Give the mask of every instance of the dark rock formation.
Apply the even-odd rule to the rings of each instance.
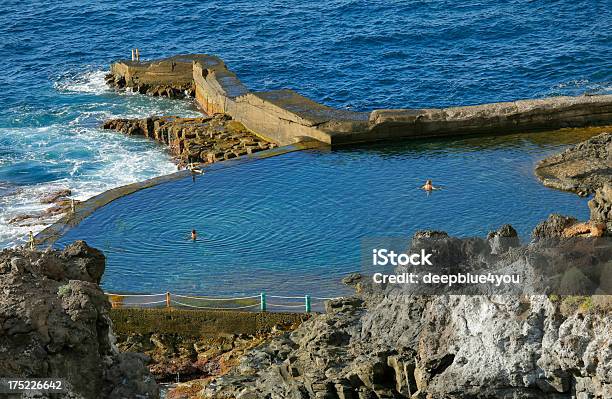
[[[510,225],[506,224],[496,231],[488,233],[487,239],[488,243],[491,248],[491,254],[498,254],[506,252],[510,248],[519,246],[519,239],[517,231]]]
[[[175,83],[167,84],[139,83],[138,81],[132,80],[127,81],[125,77],[116,75],[109,73],[105,78],[108,85],[118,90],[122,90],[129,89],[135,92],[148,95],[155,96],[173,98],[186,98],[195,96],[195,88],[193,83]]]
[[[256,399],[307,398],[605,398],[612,397],[612,316],[609,303],[595,303],[595,297],[580,297],[485,295],[446,295],[414,296],[399,288],[388,287],[382,291],[362,285],[360,295],[327,302],[327,313],[306,321],[295,332],[282,335],[248,353],[233,371],[213,381],[191,397]],[[486,241],[474,239],[464,245],[442,233],[428,234],[423,232],[413,238],[413,244],[435,246],[439,253],[473,262],[481,262],[481,257],[474,248],[486,248]],[[493,257],[504,263],[526,268],[538,267],[541,258],[549,255],[551,248],[545,239],[525,247],[497,246],[498,253]],[[570,244],[558,255],[582,258],[575,250],[595,245],[611,257],[611,243],[588,240]],[[510,226],[505,226],[492,236],[512,235]],[[546,239],[546,228],[540,228],[537,235]],[[349,283],[361,280],[354,276]]]
[[[261,151],[277,146],[248,131],[242,124],[233,120],[229,116],[222,114],[216,114],[211,117],[191,118],[181,118],[172,116],[154,117],[139,119],[112,119],[103,124],[102,128],[116,130],[129,135],[142,135],[169,145],[172,154],[178,158],[180,164],[197,163],[211,163]]]
[[[70,189],[60,189],[50,193],[44,197],[42,198],[40,202],[44,204],[48,204],[55,203],[61,200],[68,200],[72,192]]]
[[[144,334],[134,333],[117,335],[117,346],[122,351],[143,353],[151,358],[149,369],[158,382],[174,382],[178,379],[183,381],[223,375],[232,367],[237,364],[241,356],[248,350],[281,333],[281,329],[270,332],[253,335],[245,334],[220,336],[216,337],[202,334],[197,337],[180,334],[172,334],[158,333]],[[285,330],[294,330],[298,325],[294,325]]]
[[[574,192],[580,195],[588,195],[603,187],[604,183],[612,183],[612,133],[603,133],[576,145],[559,154],[554,155],[543,160],[536,166],[535,173],[544,185],[557,189]]]
[[[98,286],[105,267],[105,257],[101,252],[89,247],[83,242],[75,242],[62,251],[51,251],[39,252],[13,249],[0,252],[0,355],[0,376],[6,377],[39,378],[65,378],[70,386],[70,397],[81,398],[158,398],[158,387],[143,362],[147,359],[142,355],[134,353],[120,353],[114,345],[111,322],[108,313],[110,305],[105,295]]]
[[[569,217],[557,214],[551,214],[546,220],[538,224],[532,233],[533,239],[552,238],[556,238],[563,237],[563,233],[565,230],[578,222],[577,218]]]
[[[554,155],[543,160],[537,165],[535,172],[539,179],[547,186],[576,193],[583,196],[595,193],[594,198],[588,203],[591,213],[590,222],[584,223],[579,223],[575,220],[565,220],[560,218],[550,219],[539,227],[545,230],[555,229],[557,236],[575,236],[582,235],[599,236],[612,231],[612,133],[603,133],[576,145],[559,154]],[[539,230],[535,229],[537,236]]]
[[[591,213],[591,220],[597,222],[605,223],[608,231],[612,231],[612,182],[606,182],[600,189],[596,191],[594,198],[589,201],[589,206]]]

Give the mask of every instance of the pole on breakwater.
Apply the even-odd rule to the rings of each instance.
[[[311,300],[310,295],[305,295],[305,309],[306,313],[310,313],[311,311]]]
[[[267,307],[266,302],[266,295],[263,291],[260,295],[260,310],[263,312],[265,312]]]
[[[170,300],[171,302],[170,296],[170,292],[166,292],[166,307],[169,308],[170,308]]]

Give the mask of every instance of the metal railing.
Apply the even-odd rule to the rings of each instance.
[[[271,310],[297,311],[312,312],[313,305],[324,304],[325,301],[340,298],[320,297],[314,297],[309,295],[299,296],[289,296],[267,295],[264,291],[258,295],[235,297],[217,297],[191,296],[166,292],[157,294],[128,294],[106,293],[113,308],[181,308],[211,310],[227,310],[258,311],[265,312]]]

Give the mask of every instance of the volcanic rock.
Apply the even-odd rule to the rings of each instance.
[[[602,187],[607,183],[612,183],[612,133],[603,133],[569,148],[560,154],[553,155],[539,162],[535,170],[536,175],[546,186],[567,191],[571,191],[583,195],[591,194]]]
[[[268,149],[275,148],[275,144],[267,141],[252,133],[241,124],[225,114],[216,114],[211,117],[189,118],[181,118],[173,116],[153,117],[138,119],[114,119],[104,122],[102,128],[115,130],[128,135],[142,135],[168,145],[171,152],[177,159],[180,165],[186,165],[194,163],[212,163]]]
[[[0,251],[0,375],[4,377],[37,378],[64,378],[69,386],[69,397],[80,398],[158,398],[158,387],[145,365],[147,358],[140,354],[119,352],[115,346],[109,312],[110,304],[98,284],[104,271],[105,259],[101,252],[80,241],[67,246],[64,251],[50,250],[42,252],[13,249]]]

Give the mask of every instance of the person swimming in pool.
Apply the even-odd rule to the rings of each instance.
[[[432,183],[432,180],[426,180],[425,184],[421,187],[424,190],[430,192],[428,191],[433,191],[435,189]]]
[[[192,241],[196,241],[197,239],[197,233],[195,229],[194,228],[191,232],[191,239]]]

